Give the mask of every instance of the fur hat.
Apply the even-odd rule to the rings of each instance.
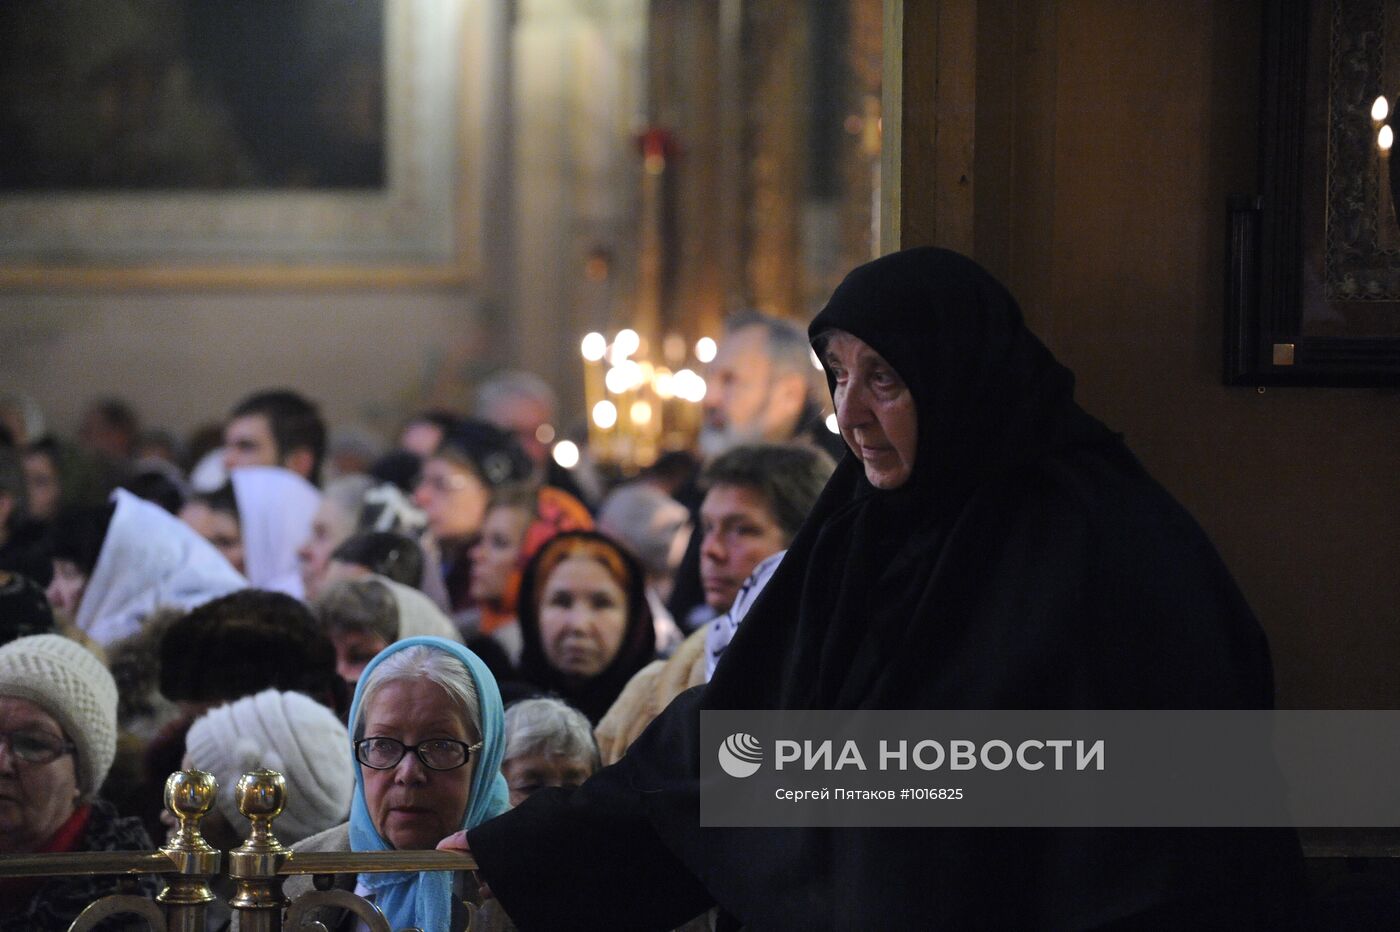
[[[78,785],[84,799],[93,797],[105,779],[114,759],[116,744],[117,689],[114,679],[99,659],[85,647],[70,639],[55,634],[40,634],[17,639],[0,648],[0,695],[29,700],[53,717],[76,747]]]
[[[246,832],[249,822],[239,813],[234,793],[237,782],[243,773],[260,768],[277,771],[285,777],[287,790],[286,808],[273,825],[278,838],[289,845],[347,820],[354,786],[348,731],[330,709],[300,693],[267,690],[209,711],[191,726],[186,738],[187,756],[192,767],[212,773],[219,783],[215,806],[234,827]]]

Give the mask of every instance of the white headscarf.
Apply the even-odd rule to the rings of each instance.
[[[76,619],[77,626],[97,642],[106,645],[139,631],[142,620],[159,606],[174,606],[187,609],[248,586],[246,581],[213,546],[183,522],[156,505],[121,489],[112,493],[116,508],[92,574],[86,585]]]
[[[395,602],[398,612],[398,640],[421,636],[441,637],[459,643],[463,643],[462,637],[454,624],[431,599],[418,590],[382,576],[376,575],[371,578],[388,588]]]
[[[268,689],[209,711],[190,727],[185,743],[192,767],[213,773],[219,783],[214,807],[243,835],[248,831],[249,821],[239,813],[234,795],[240,775],[262,766],[281,773],[287,782],[286,808],[275,822],[278,838],[288,845],[346,821],[355,785],[353,766],[344,751],[351,744],[346,728],[332,711],[304,694]]]
[[[246,572],[251,586],[303,598],[305,593],[296,551],[308,539],[321,496],[315,487],[299,475],[279,466],[255,466],[234,469],[231,476],[239,514]]]

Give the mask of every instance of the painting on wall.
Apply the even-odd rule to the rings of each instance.
[[[1392,148],[1400,95],[1400,8],[1384,0],[1291,0],[1264,4],[1259,195],[1231,200],[1231,253],[1225,326],[1225,381],[1242,385],[1400,385],[1400,213],[1397,209],[1400,153]]]
[[[257,0],[236,4],[207,0],[146,0],[140,3],[84,4],[68,2],[0,6],[0,175],[0,192],[59,192],[82,190],[381,188],[384,183],[384,4],[317,0]]]
[[[1400,216],[1393,178],[1400,180],[1399,154],[1386,134],[1400,96],[1400,6],[1385,0],[1285,0],[1263,4],[1259,194],[1232,199],[1224,378],[1230,384],[1359,385],[1400,385]]]
[[[481,43],[467,0],[135,0],[117,5],[55,0],[41,4],[7,4],[0,8],[0,285],[217,285],[466,280],[473,267],[481,83],[468,74],[467,62],[481,64]]]

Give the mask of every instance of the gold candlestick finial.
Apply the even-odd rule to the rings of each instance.
[[[235,785],[235,797],[239,810],[251,822],[251,829],[243,844],[229,853],[229,875],[235,880],[236,890],[229,903],[239,918],[237,928],[258,930],[279,928],[275,920],[286,903],[277,869],[289,853],[272,832],[272,821],[283,811],[286,800],[286,783],[282,775],[271,770],[261,769],[244,774]]]
[[[167,779],[164,791],[165,806],[178,820],[178,829],[161,850],[170,858],[175,870],[166,877],[166,885],[156,899],[183,918],[203,914],[204,907],[215,898],[207,882],[219,869],[221,854],[203,839],[199,823],[214,805],[218,786],[215,777],[207,772],[192,770],[172,773]]]
[[[243,774],[235,788],[235,797],[240,812],[249,819],[252,827],[244,845],[244,849],[281,850],[282,846],[273,833],[272,822],[284,809],[286,801],[286,779],[279,773],[269,770],[262,769]]]
[[[178,830],[166,846],[186,852],[204,852],[213,850],[203,838],[198,824],[213,806],[217,791],[217,781],[213,775],[202,771],[192,770],[172,773],[166,780],[164,792],[165,807],[178,819]]]

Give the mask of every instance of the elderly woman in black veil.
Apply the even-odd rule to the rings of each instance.
[[[1149,476],[1120,440],[1073,401],[1073,377],[1027,329],[1008,291],[972,261],[944,250],[916,249],[882,258],[850,272],[809,330],[831,388],[842,436],[850,448],[780,567],[744,621],[710,683],[680,695],[619,761],[575,790],[544,790],[511,812],[443,843],[472,850],[484,877],[521,929],[666,929],[716,904],[723,928],[1038,929],[1288,927],[1300,864],[1292,832],[1231,830],[700,828],[698,810],[699,712],[704,709],[1267,709],[1273,702],[1271,665],[1263,634],[1213,547],[1189,515]]]

